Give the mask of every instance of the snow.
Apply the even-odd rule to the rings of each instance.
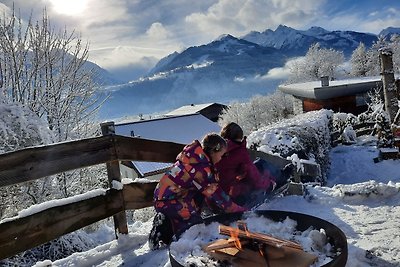
[[[276,198],[260,206],[259,209],[268,209],[298,212],[315,216],[328,221],[340,228],[347,236],[349,254],[346,266],[353,267],[376,266],[399,266],[400,258],[400,208],[398,204],[400,200],[400,162],[395,160],[386,160],[375,164],[372,159],[378,155],[374,138],[368,137],[358,138],[356,144],[348,146],[337,146],[330,151],[331,167],[328,177],[328,186],[307,186],[308,195],[304,196],[288,196]],[[133,266],[170,266],[167,248],[151,252],[146,241],[152,225],[152,219],[145,221],[136,221],[129,225],[129,234],[125,236],[120,236],[118,240],[108,237],[108,242],[88,251],[74,254],[66,258],[52,262],[48,261],[39,262],[34,266],[114,266],[118,265]],[[109,231],[103,229],[104,234],[109,236]],[[101,229],[96,234],[101,235]]]
[[[29,216],[33,214],[41,212],[41,211],[55,207],[77,202],[106,194],[106,189],[96,189],[85,193],[70,197],[61,199],[56,199],[38,204],[33,205],[26,209],[19,211],[17,216],[6,218],[0,221],[0,224],[21,218]],[[113,183],[114,187],[115,186],[117,185]]]

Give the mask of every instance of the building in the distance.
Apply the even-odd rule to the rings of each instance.
[[[322,109],[330,109],[336,112],[352,113],[357,115],[367,110],[368,93],[376,89],[383,89],[382,81],[380,77],[368,77],[330,81],[328,77],[326,76],[321,78],[321,81],[316,81],[283,85],[279,85],[278,89],[284,93],[291,94],[294,98],[294,110],[295,114],[298,114],[310,111]]]
[[[167,116],[175,116],[193,114],[198,113],[211,120],[212,121],[217,122],[223,110],[227,108],[227,106],[222,104],[216,103],[207,103],[205,104],[194,104],[183,106],[177,109],[173,110],[166,114],[164,115]]]

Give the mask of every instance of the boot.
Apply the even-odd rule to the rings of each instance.
[[[153,226],[149,235],[149,245],[150,249],[154,250],[162,248],[168,246],[172,241],[173,236],[173,232],[172,225],[170,219],[166,217],[163,213],[158,212],[155,216],[153,220]]]

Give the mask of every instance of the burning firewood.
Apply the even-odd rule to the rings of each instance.
[[[204,251],[214,258],[221,261],[227,261],[235,267],[246,266],[246,267],[259,266],[277,267],[302,266],[308,266],[315,262],[317,257],[314,255],[304,252],[300,244],[289,240],[280,239],[266,234],[256,233],[248,231],[247,225],[243,221],[238,221],[238,228],[220,225],[219,230],[220,234],[231,236],[227,239],[220,239],[210,243],[203,247]]]
[[[255,233],[249,231],[245,231],[238,229],[240,228],[229,227],[231,226],[220,225],[219,229],[219,233],[224,235],[231,236],[233,232],[234,233],[240,238],[245,239],[250,239],[252,240],[261,242],[271,246],[280,247],[284,246],[302,250],[302,248],[300,244],[287,240],[279,239],[265,234]]]

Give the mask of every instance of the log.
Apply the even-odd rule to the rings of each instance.
[[[299,244],[295,242],[287,240],[285,240],[277,238],[264,234],[256,233],[248,231],[244,231],[237,228],[232,227],[223,225],[219,225],[219,233],[224,235],[231,236],[231,233],[234,233],[238,238],[246,240],[252,240],[264,243],[271,246],[278,247],[288,247],[296,249],[303,250],[302,246]]]
[[[266,245],[258,251],[248,248],[245,246],[241,249],[234,247],[229,247],[212,250],[208,250],[204,249],[210,256],[217,260],[223,261],[227,261],[234,267],[256,267],[260,266],[279,267],[307,267],[313,264],[317,260],[317,256],[314,255],[295,248],[285,247],[278,248]],[[209,246],[221,244],[227,244],[226,240],[218,240],[205,246]]]
[[[219,239],[215,241],[210,243],[203,247],[203,250],[207,252],[216,251],[218,251],[226,253],[224,249],[233,249],[237,252],[239,249],[236,244],[237,244],[238,240],[233,238],[228,238],[230,239]],[[241,244],[242,246],[247,244],[249,242],[245,241],[241,241]],[[231,254],[229,253],[227,253],[227,254]]]

